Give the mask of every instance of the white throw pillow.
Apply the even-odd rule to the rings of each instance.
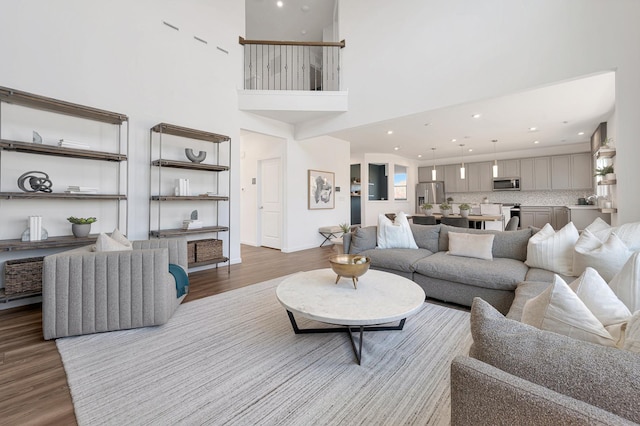
[[[418,247],[415,241],[407,218],[405,213],[399,212],[396,216],[394,223],[383,214],[379,215],[377,234],[377,248],[383,249],[394,248],[406,248],[417,249]]]
[[[115,228],[113,232],[111,233],[110,237],[114,240],[125,246],[127,246],[131,247],[132,245],[130,241],[124,236],[118,228]]]
[[[125,251],[132,250],[132,246],[129,244],[128,246],[121,243],[112,238],[105,233],[101,233],[98,237],[95,245],[93,251],[99,252],[118,251]]]
[[[607,346],[616,346],[616,341],[587,307],[560,277],[556,275],[553,283],[548,289],[525,304],[522,315],[522,322],[544,330],[550,331],[580,340]]]
[[[622,241],[615,233],[611,233],[604,243],[590,231],[585,228],[575,245],[573,260],[573,275],[581,274],[588,267],[595,268],[603,279],[609,281],[621,270],[625,263],[632,253]]]
[[[611,231],[611,226],[600,217],[596,217],[596,219],[589,225],[584,229],[589,231],[593,234],[597,236],[602,236],[606,235],[605,239],[601,239],[602,242],[606,241],[608,235]],[[604,231],[607,234],[603,234]]]
[[[640,250],[640,222],[634,222],[621,225],[612,229],[612,232],[616,234],[626,245],[629,249],[635,251]]]
[[[606,327],[627,321],[631,315],[631,313],[624,303],[618,298],[603,278],[598,273],[594,268],[587,267],[580,277],[568,285],[576,294],[579,298],[601,323]]]
[[[632,312],[640,310],[640,252],[635,252],[627,261],[621,270],[609,283],[609,285],[616,295],[629,309]]]
[[[575,244],[579,237],[578,232],[572,222],[570,222],[560,230],[555,232],[552,226],[548,223],[538,232],[531,237],[528,242],[526,263],[529,267],[546,269],[564,275],[569,276],[573,276],[573,253]]]
[[[466,233],[448,232],[449,242],[449,253],[450,255],[476,258],[488,260],[493,260],[492,251],[494,236],[493,234],[474,234]]]

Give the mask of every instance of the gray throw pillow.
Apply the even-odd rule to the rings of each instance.
[[[376,247],[377,243],[377,226],[369,226],[367,227],[363,227],[357,228],[352,237],[351,241],[351,245],[349,253],[356,254],[366,250],[372,249]]]
[[[439,244],[440,225],[428,225],[410,224],[410,227],[413,234],[414,239],[418,247],[426,249],[434,253],[438,252]]]
[[[640,422],[640,356],[631,352],[581,341],[554,333],[541,330],[506,318],[481,298],[474,298],[471,311],[471,331],[474,342],[469,355],[505,372],[598,407],[635,422]]]

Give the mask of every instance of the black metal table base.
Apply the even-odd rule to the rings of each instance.
[[[402,330],[405,324],[406,318],[404,318],[395,326],[382,326],[378,325],[368,326],[342,326],[322,328],[307,328],[303,329],[299,328],[293,314],[288,310],[286,310],[295,334],[308,334],[331,333],[347,333],[349,337],[356,360],[359,366],[361,365],[362,357],[362,348],[365,331],[387,331]],[[356,343],[354,339],[353,333],[359,333],[358,347],[356,349]]]

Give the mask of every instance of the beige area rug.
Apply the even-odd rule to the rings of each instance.
[[[286,313],[276,299],[275,289],[281,278],[181,305],[168,323],[162,326],[59,339],[57,344],[64,363],[78,421],[82,425],[107,424],[119,425],[132,424],[172,425],[176,424],[249,425],[416,425],[450,424],[450,395],[449,376],[450,362],[455,355],[467,353],[471,342],[468,313],[433,304],[426,304],[423,310],[407,320],[404,331],[365,332],[362,366],[356,364],[349,339],[345,333],[305,335],[294,335]],[[319,325],[302,319],[298,322],[301,327]]]

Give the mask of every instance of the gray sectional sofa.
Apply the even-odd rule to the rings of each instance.
[[[409,278],[421,286],[428,297],[471,307],[474,297],[480,297],[488,302],[505,315],[508,311],[514,298],[514,291],[519,283],[525,281],[552,282],[555,273],[542,269],[530,268],[524,263],[527,256],[527,244],[534,231],[530,229],[507,231],[479,230],[440,225],[422,225],[410,224],[418,249],[377,249],[377,226],[361,227],[343,236],[344,253],[361,254],[371,258],[371,268],[397,274]],[[467,257],[453,256],[447,254],[449,244],[448,232],[461,232],[479,234],[495,234],[492,249],[493,261]]]

